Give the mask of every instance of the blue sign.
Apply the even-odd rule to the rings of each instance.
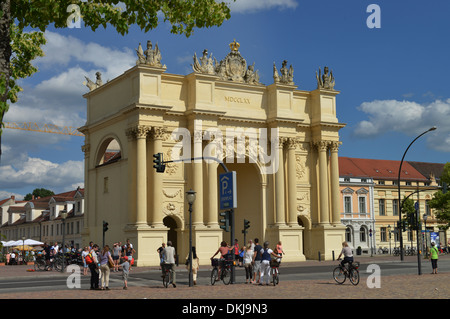
[[[416,201],[414,206],[416,211],[419,211],[419,203]]]
[[[236,180],[236,171],[231,172],[223,173],[219,175],[219,179],[220,209],[223,210],[237,208],[237,203]]]

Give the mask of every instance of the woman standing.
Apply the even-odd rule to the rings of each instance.
[[[432,273],[433,274],[437,274],[437,270],[438,254],[438,250],[436,247],[434,242],[431,242],[431,246],[430,251],[431,255]]]
[[[196,253],[196,249],[194,245],[192,248],[192,264],[193,282],[195,286],[196,284],[197,276],[199,268],[199,259]],[[189,262],[189,253],[187,257],[186,258],[187,260],[186,267],[189,272],[190,267]]]
[[[113,263],[113,262],[108,244],[107,246],[106,244],[103,249],[99,254],[100,270],[102,274],[101,277],[101,290],[109,290],[108,286],[109,286],[110,269],[108,263],[109,262]]]
[[[118,242],[113,245],[112,259],[114,262],[114,267],[113,271],[116,272],[118,272],[119,265],[119,261],[121,256],[121,248]]]
[[[82,259],[83,263],[83,275],[87,276],[88,267],[88,263],[87,265],[85,257],[89,254],[89,247],[84,247],[84,249],[81,254]]]
[[[245,283],[247,284],[252,282],[252,274],[253,270],[252,261],[254,253],[254,249],[251,247],[251,243],[249,241],[249,245],[246,247],[244,246],[243,248],[244,252],[243,261],[245,269],[246,275],[246,281]]]

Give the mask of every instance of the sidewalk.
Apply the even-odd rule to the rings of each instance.
[[[53,291],[0,294],[0,299],[251,299],[338,299],[450,299],[450,272],[444,272],[434,275],[430,275],[431,269],[428,260],[422,260],[423,275],[405,275],[381,277],[381,288],[369,288],[367,284],[367,274],[362,278],[358,286],[352,286],[348,281],[342,285],[335,284],[334,279],[318,280],[281,281],[279,286],[266,286],[246,285],[242,283],[227,286],[220,284],[212,286],[208,285],[201,285],[190,287],[183,285],[179,285],[175,288],[163,288],[162,285],[132,286],[125,290],[118,288],[114,288],[108,291],[93,291],[86,289],[70,289]],[[33,276],[44,278],[48,276],[67,276],[67,274],[52,272],[29,272],[25,271],[33,266],[8,266],[0,267],[0,280],[4,278],[22,278]],[[356,260],[362,264],[379,263],[396,260],[401,263],[400,258],[389,256],[365,257],[357,256]],[[321,265],[335,265],[337,261],[308,261],[296,263],[284,263],[282,267]],[[134,273],[153,271],[159,271],[157,267],[137,267],[131,271]],[[417,256],[405,256],[405,262],[417,262]],[[180,265],[176,271],[182,272],[187,270],[184,265]],[[441,255],[440,259],[450,259],[450,255]],[[209,269],[210,265],[203,265],[201,269]]]

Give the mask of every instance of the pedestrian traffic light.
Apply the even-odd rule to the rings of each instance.
[[[221,222],[220,228],[226,231],[227,232],[229,232],[230,228],[230,211],[229,210],[225,211],[218,214],[224,218],[220,219],[220,224]]]
[[[163,164],[163,154],[161,153],[157,153],[153,155],[154,159],[153,162],[156,164],[152,166],[156,169],[156,172],[163,173],[165,170],[165,164]]]
[[[103,232],[106,232],[108,229],[108,223],[105,221],[103,221]]]
[[[244,220],[244,230],[248,229],[249,227],[250,229],[250,221],[245,219]]]

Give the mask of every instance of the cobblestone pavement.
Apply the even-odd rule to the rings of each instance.
[[[398,275],[381,277],[381,288],[369,288],[366,281],[367,276],[361,279],[360,285],[354,286],[347,281],[342,285],[336,284],[332,278],[321,280],[311,280],[283,281],[277,286],[260,286],[240,283],[226,286],[221,283],[214,286],[206,285],[199,285],[192,287],[177,284],[177,288],[164,288],[160,285],[138,286],[130,286],[127,291],[120,288],[112,288],[108,291],[94,291],[87,289],[76,289],[52,290],[41,292],[28,292],[0,294],[0,299],[138,299],[260,299],[373,299],[450,299],[450,273],[447,269],[436,275],[431,275],[431,268],[428,260],[422,260],[422,275]],[[68,276],[60,273],[27,272],[33,266],[5,266],[0,268],[0,279],[22,278],[27,277]],[[307,261],[300,263],[284,263],[284,267],[296,266],[325,265],[335,265],[337,261]],[[362,257],[356,259],[362,263],[381,263],[390,260],[399,260],[399,257]],[[141,267],[132,269],[132,273],[157,270],[157,267]],[[411,262],[416,261],[418,257],[405,257],[405,262]],[[185,267],[180,265],[178,270],[185,271]],[[450,254],[441,258],[450,259]],[[210,266],[202,266],[206,270]]]

